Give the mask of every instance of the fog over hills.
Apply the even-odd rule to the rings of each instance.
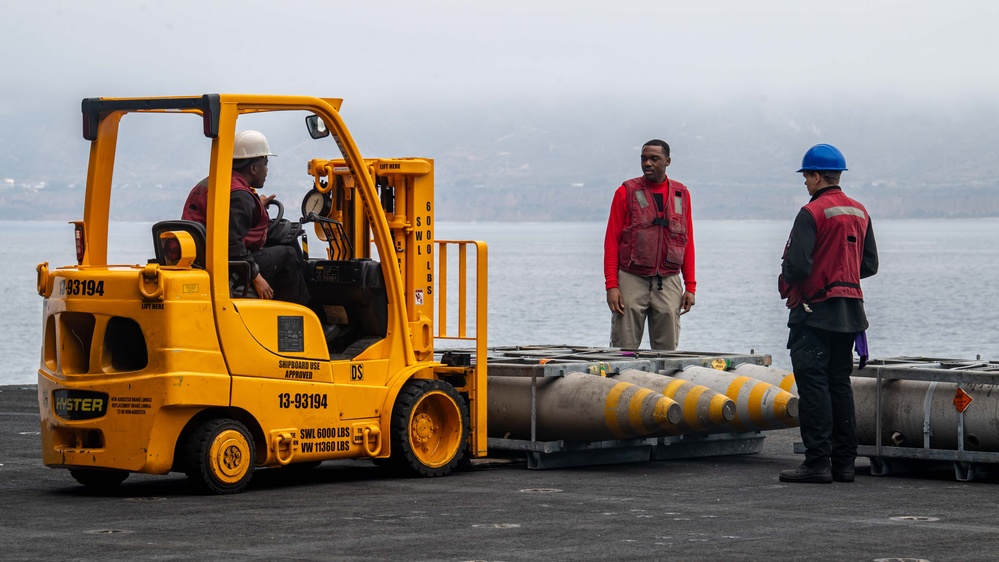
[[[435,159],[437,218],[444,221],[556,221],[605,219],[613,191],[626,178],[639,176],[639,147],[650,138],[664,138],[673,148],[668,174],[691,188],[695,218],[791,218],[808,196],[796,171],[806,148],[821,141],[835,144],[845,153],[850,171],[843,176],[845,190],[861,199],[876,218],[961,217],[999,216],[999,108],[989,100],[969,99],[957,104],[890,100],[814,105],[776,101],[764,97],[721,104],[578,99],[379,106],[348,100],[341,111],[365,157],[419,156]],[[24,115],[8,108],[0,114],[0,220],[80,218],[88,148],[80,133],[79,111]],[[122,143],[115,180],[119,219],[160,220],[166,208],[178,211],[187,190],[207,173],[207,143],[195,119],[164,125],[168,120],[144,117],[136,126],[138,141]],[[279,157],[272,162],[265,192],[274,193],[295,210],[309,183],[304,164],[312,157],[330,157],[306,142],[300,116],[289,122],[253,124],[266,133]]]

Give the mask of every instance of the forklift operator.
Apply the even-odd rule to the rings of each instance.
[[[258,196],[255,190],[263,187],[268,173],[268,157],[277,155],[271,153],[266,139],[261,132],[249,130],[238,133],[235,138],[231,182],[229,228],[229,261],[246,261],[250,267],[250,277],[253,289],[260,298],[276,299],[308,305],[310,297],[302,272],[300,254],[290,245],[265,246],[270,220],[265,206],[274,196]],[[182,218],[206,224],[208,177],[193,188],[186,201]]]

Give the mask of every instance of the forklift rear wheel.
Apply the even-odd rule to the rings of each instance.
[[[231,419],[214,419],[206,422],[189,434],[185,448],[186,464],[186,473],[192,485],[200,491],[218,494],[230,494],[239,492],[247,485],[251,478],[255,463],[255,455],[254,442],[248,429],[241,422]]]
[[[97,491],[103,491],[112,489],[118,486],[129,476],[129,472],[121,470],[72,469],[71,468],[70,474],[78,483],[90,489]]]
[[[392,457],[397,467],[415,475],[430,477],[443,476],[455,469],[463,454],[469,431],[469,414],[465,401],[449,383],[437,380],[412,380],[404,386],[395,402],[392,419]]]

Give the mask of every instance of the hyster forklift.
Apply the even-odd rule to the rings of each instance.
[[[342,100],[310,97],[212,94],[192,97],[144,98],[89,98],[82,101],[83,137],[91,143],[83,219],[74,223],[77,264],[51,269],[47,262],[38,265],[37,290],[43,298],[43,336],[38,382],[43,462],[50,467],[66,469],[82,485],[100,490],[115,487],[133,473],[163,474],[182,471],[200,491],[223,494],[244,490],[255,469],[312,466],[332,459],[366,459],[418,476],[442,476],[486,451],[486,247],[480,242],[434,240],[433,160],[419,158],[363,159],[339,112]],[[255,114],[297,112],[306,117],[300,131],[308,153],[332,157],[308,159],[301,220],[285,220],[282,205],[271,219],[271,234],[303,245],[302,271],[313,301],[308,305],[257,298],[245,281],[249,263],[228,260],[230,185],[237,125]],[[153,225],[147,263],[119,265],[108,264],[109,225],[116,154],[133,148],[118,140],[121,122],[141,113],[147,122],[179,117],[199,119],[210,142],[206,223],[179,220],[184,195]],[[447,258],[449,250],[459,256],[457,310],[447,311]],[[473,340],[472,350],[435,352],[435,339]],[[324,255],[309,256],[307,244],[310,225]],[[445,327],[457,311],[458,330],[449,334]],[[474,336],[465,317],[474,314]]]

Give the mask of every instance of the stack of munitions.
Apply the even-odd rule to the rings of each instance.
[[[488,409],[490,449],[524,450],[532,454],[536,465],[558,466],[669,458],[757,452],[762,431],[784,429],[797,426],[797,398],[785,389],[744,372],[751,366],[756,374],[776,381],[787,377],[787,372],[767,367],[769,356],[686,352],[624,351],[610,349],[535,346],[493,349],[489,357]],[[541,454],[554,459],[565,453],[571,453],[571,460],[542,463]]]

